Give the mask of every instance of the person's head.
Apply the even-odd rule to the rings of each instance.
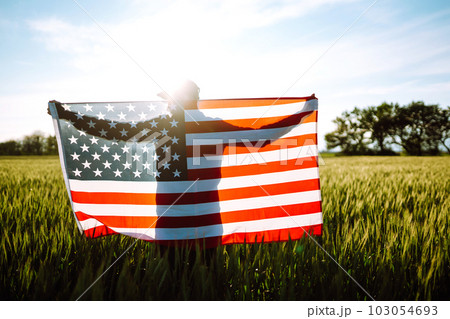
[[[187,103],[191,103],[199,100],[199,94],[200,90],[198,86],[193,81],[189,80],[185,80],[174,90],[171,92],[162,92],[157,95],[170,102],[168,104],[178,104],[183,107]]]

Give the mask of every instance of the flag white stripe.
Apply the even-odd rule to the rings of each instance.
[[[317,122],[312,122],[308,123],[304,123],[300,125],[296,125],[278,128],[248,130],[221,132],[201,133],[194,133],[186,134],[186,145],[190,146],[193,145],[212,145],[234,143],[238,143],[243,141],[275,140],[281,138],[295,137],[307,134],[312,134],[317,133]]]
[[[239,189],[239,188],[255,186],[255,183],[262,186],[266,185],[314,179],[319,179],[318,167],[313,168],[301,169],[270,173],[223,178],[219,179],[199,180],[192,186],[192,181],[144,181],[140,182],[128,181],[98,181],[90,180],[86,181],[70,179],[69,181],[71,190],[79,192],[99,192],[126,193],[177,193],[192,193],[216,190]]]
[[[290,216],[267,219],[212,225],[198,227],[174,228],[129,228],[109,227],[113,230],[119,233],[146,240],[154,240],[157,234],[158,240],[178,240],[204,238],[233,234],[237,233],[260,232],[281,229],[286,229],[318,225],[322,223],[322,213],[313,213],[313,214]]]
[[[75,211],[79,211],[92,216],[124,216],[128,217],[137,216],[143,216],[152,217],[164,215],[165,216],[199,216],[216,213],[222,213],[240,210],[246,210],[271,207],[275,207],[278,205],[289,205],[316,202],[321,200],[320,190],[315,190],[311,191],[307,191],[268,196],[248,198],[196,204],[174,205],[149,205],[115,204],[84,204],[73,202]]]
[[[97,227],[103,226],[105,225],[94,218],[90,218],[82,221],[79,221],[81,228],[85,231],[89,229]]]
[[[222,108],[218,108],[194,110],[185,110],[185,122],[198,122],[216,120],[235,120],[248,118],[255,119],[255,114],[262,115],[261,118],[265,118],[283,116],[289,116],[298,113],[307,112],[317,110],[318,106],[318,101],[314,99],[309,101],[277,105],[269,105],[253,107],[244,107]]]

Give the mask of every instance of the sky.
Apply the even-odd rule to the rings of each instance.
[[[25,0],[0,2],[0,142],[15,139],[40,131],[47,135],[54,134],[51,118],[46,111],[48,101],[53,99],[63,102],[85,102],[154,100],[161,89],[168,90],[180,79],[188,78],[199,84],[201,99],[274,97],[303,97],[315,93],[319,100],[319,150],[325,150],[324,135],[335,128],[332,120],[346,110],[380,104],[385,101],[405,104],[418,100],[443,106],[450,106],[450,1],[352,0],[277,0],[211,0],[207,1],[161,0],[152,1],[136,0],[60,0],[56,1]]]

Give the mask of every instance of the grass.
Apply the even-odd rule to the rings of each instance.
[[[102,277],[84,294],[85,290],[136,240],[123,236],[112,236],[93,240],[84,238],[76,227],[57,157],[1,157],[0,162],[0,230],[0,300],[75,300],[83,294],[81,300],[365,300],[370,299],[309,237],[295,242],[222,246],[208,251],[182,249],[175,251],[162,251],[152,243],[139,241]],[[449,219],[450,203],[450,157],[326,157],[320,171],[324,214],[324,235],[316,239],[337,262],[377,300],[448,300],[450,295]]]

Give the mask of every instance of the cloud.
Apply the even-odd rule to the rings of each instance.
[[[97,82],[96,88],[100,95],[104,92],[111,92],[111,88],[122,87],[122,91],[137,92],[133,88],[142,88],[140,81],[145,81],[148,89],[159,92],[161,87],[169,86],[174,75],[193,78],[203,83],[204,91],[224,97],[228,94],[255,94],[263,88],[272,87],[272,94],[281,94],[283,83],[273,77],[285,78],[285,72],[291,69],[292,63],[297,57],[314,56],[315,50],[294,50],[290,52],[273,50],[265,52],[242,51],[236,41],[250,29],[266,27],[287,19],[304,16],[321,6],[345,1],[341,0],[303,1],[206,1],[196,2],[176,1],[155,12],[153,6],[138,3],[139,15],[122,21],[108,22],[99,22],[107,35],[94,23],[87,25],[78,25],[54,18],[29,21],[28,25],[35,34],[37,40],[45,43],[47,49],[64,53],[68,64],[74,69],[74,78],[77,73],[89,77],[88,83]],[[81,82],[78,86],[80,92],[85,92],[86,87]],[[272,85],[280,82],[280,87]]]

